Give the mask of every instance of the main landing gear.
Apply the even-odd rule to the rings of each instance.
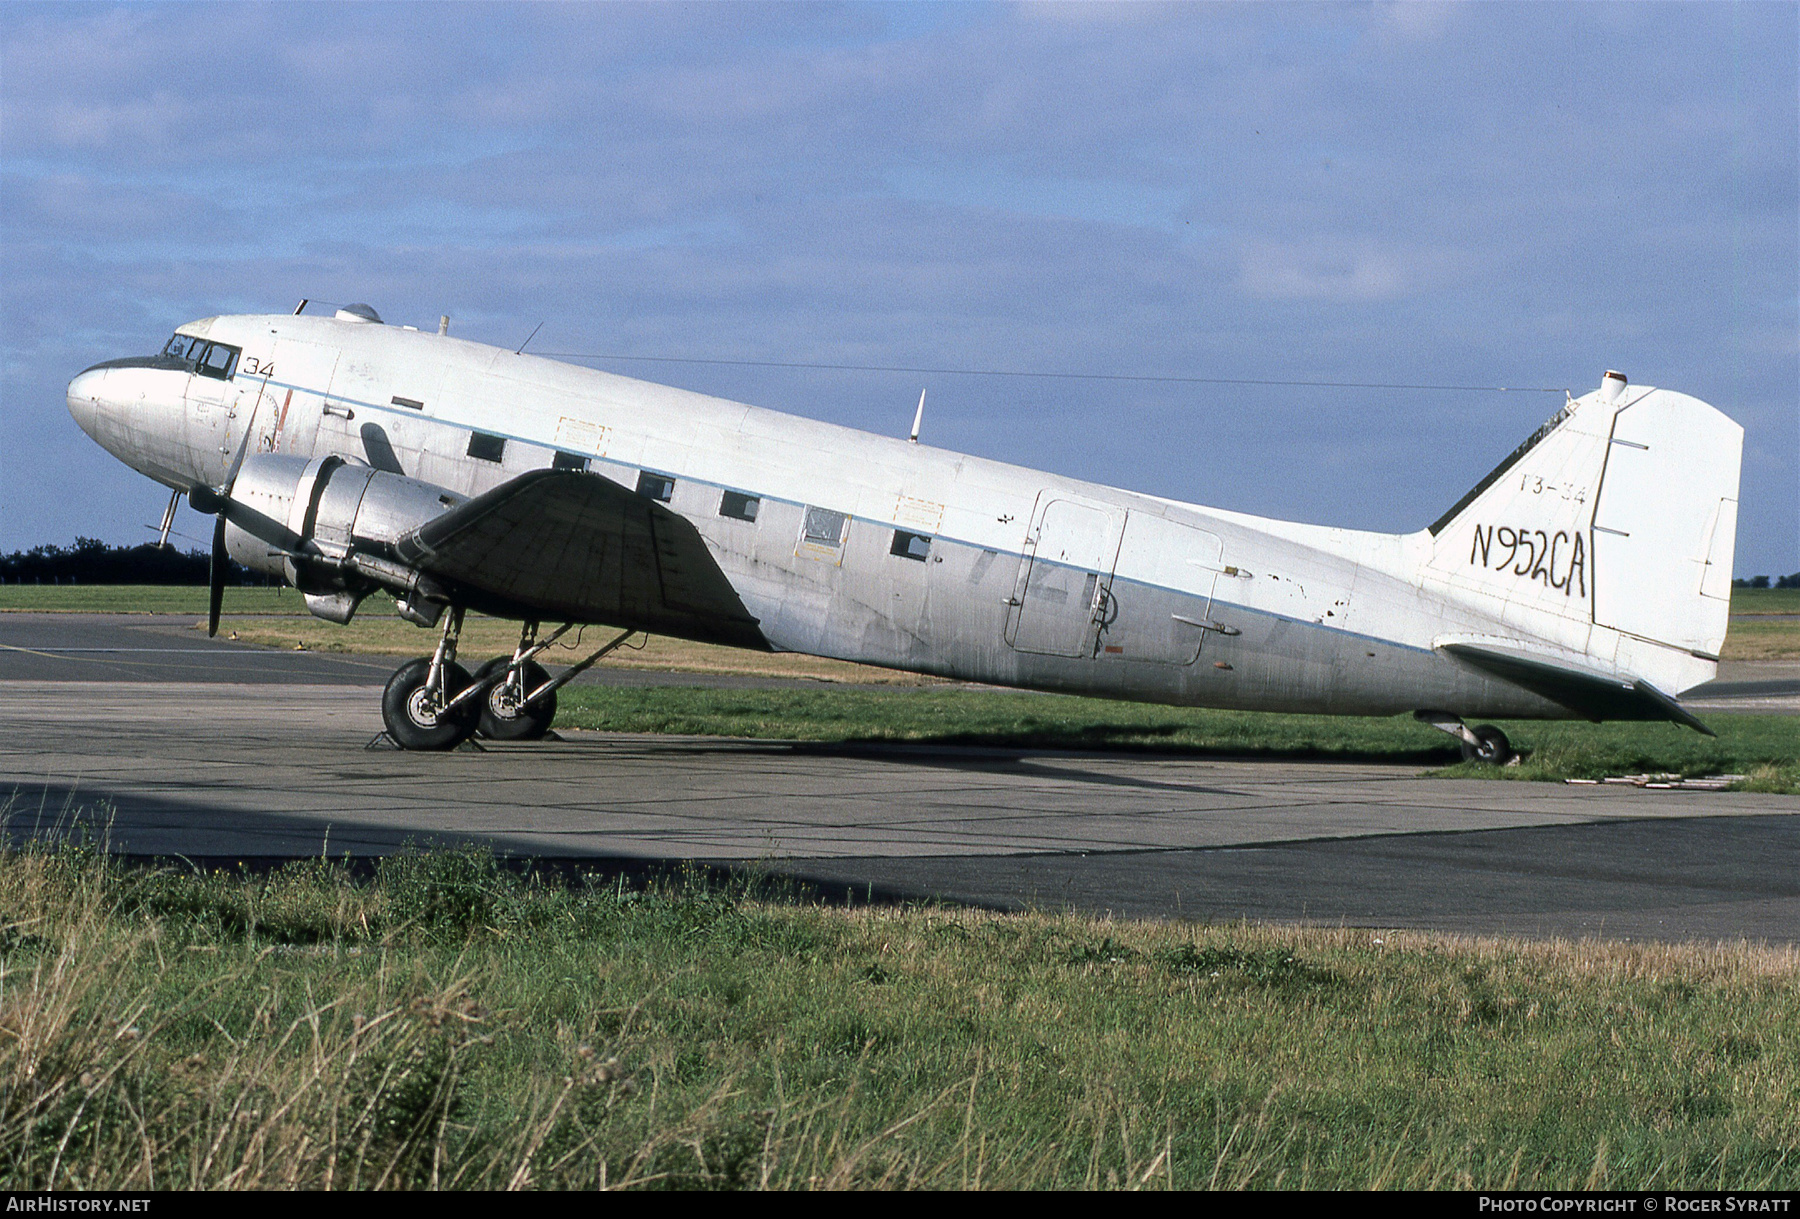
[[[388,737],[405,750],[449,750],[478,733],[493,740],[540,740],[548,731],[555,715],[557,690],[624,643],[635,631],[627,630],[553,679],[535,658],[575,627],[569,622],[542,640],[537,639],[538,621],[524,622],[519,645],[511,656],[500,656],[483,665],[473,677],[455,660],[464,612],[459,606],[445,614],[443,631],[433,655],[406,662],[389,679],[381,704]]]
[[[1459,739],[1464,761],[1480,761],[1496,765],[1504,765],[1516,757],[1504,732],[1492,725],[1483,725],[1473,728],[1468,727],[1460,717],[1445,712],[1417,711],[1414,718]]]

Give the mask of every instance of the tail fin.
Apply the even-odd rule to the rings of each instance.
[[[1738,424],[1702,401],[1673,391],[1627,387],[1623,375],[1609,372],[1602,388],[1566,406],[1430,528],[1432,552],[1427,571],[1447,585],[1500,598],[1500,617],[1511,626],[1643,677],[1665,690],[1680,690],[1706,677],[1692,662],[1715,662],[1727,628],[1743,431]]]

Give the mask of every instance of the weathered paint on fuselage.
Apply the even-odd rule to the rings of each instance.
[[[1446,634],[1519,636],[1502,600],[1448,587],[1429,572],[1430,536],[1380,534],[1270,521],[1070,479],[430,333],[340,319],[277,315],[208,318],[180,331],[243,347],[242,360],[229,383],[152,368],[116,368],[99,394],[116,408],[76,417],[99,442],[134,467],[174,488],[220,481],[246,424],[255,427],[255,449],[313,456],[335,452],[473,496],[567,452],[591,459],[590,469],[629,487],[644,471],[674,480],[668,506],[694,523],[774,648],[995,684],[1220,708],[1377,715],[1438,708],[1466,715],[1567,717],[1565,708],[1432,651]],[[801,530],[809,505],[849,517],[840,548],[806,543]],[[754,522],[720,515],[725,491],[761,499]],[[893,552],[896,529],[931,538],[925,562]],[[472,432],[506,441],[497,462],[469,456]],[[1556,645],[1587,647],[1592,623]]]

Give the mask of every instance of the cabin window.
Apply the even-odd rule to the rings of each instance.
[[[814,546],[837,547],[842,544],[848,520],[847,514],[817,507],[806,507],[803,527],[803,541]]]
[[[505,441],[503,437],[480,433],[472,433],[467,448],[467,455],[473,458],[497,463],[502,460],[505,448]]]
[[[893,555],[922,562],[929,558],[932,540],[930,536],[911,532],[896,530],[890,550]]]
[[[422,401],[399,396],[393,396],[390,403],[395,406],[416,410],[422,410],[424,405]]]
[[[221,380],[227,380],[232,376],[240,349],[217,343],[210,343],[198,355],[195,370],[199,375]]]
[[[636,490],[640,496],[660,502],[670,502],[676,481],[670,478],[643,470],[639,477]]]
[[[760,497],[727,490],[723,492],[718,511],[720,516],[743,521],[752,522],[756,520],[760,505]]]
[[[553,459],[552,468],[558,470],[565,470],[588,471],[591,458],[563,451],[557,451]]]

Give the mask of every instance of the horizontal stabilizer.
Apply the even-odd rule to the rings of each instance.
[[[1642,679],[1603,674],[1544,654],[1506,646],[1499,642],[1443,641],[1436,648],[1477,669],[1557,703],[1590,720],[1667,720],[1686,725],[1710,737],[1716,734],[1677,701]]]
[[[472,594],[471,605],[512,616],[590,622],[764,650],[768,643],[695,527],[675,512],[595,473],[549,469],[529,472],[444,512],[395,543],[401,559]]]

